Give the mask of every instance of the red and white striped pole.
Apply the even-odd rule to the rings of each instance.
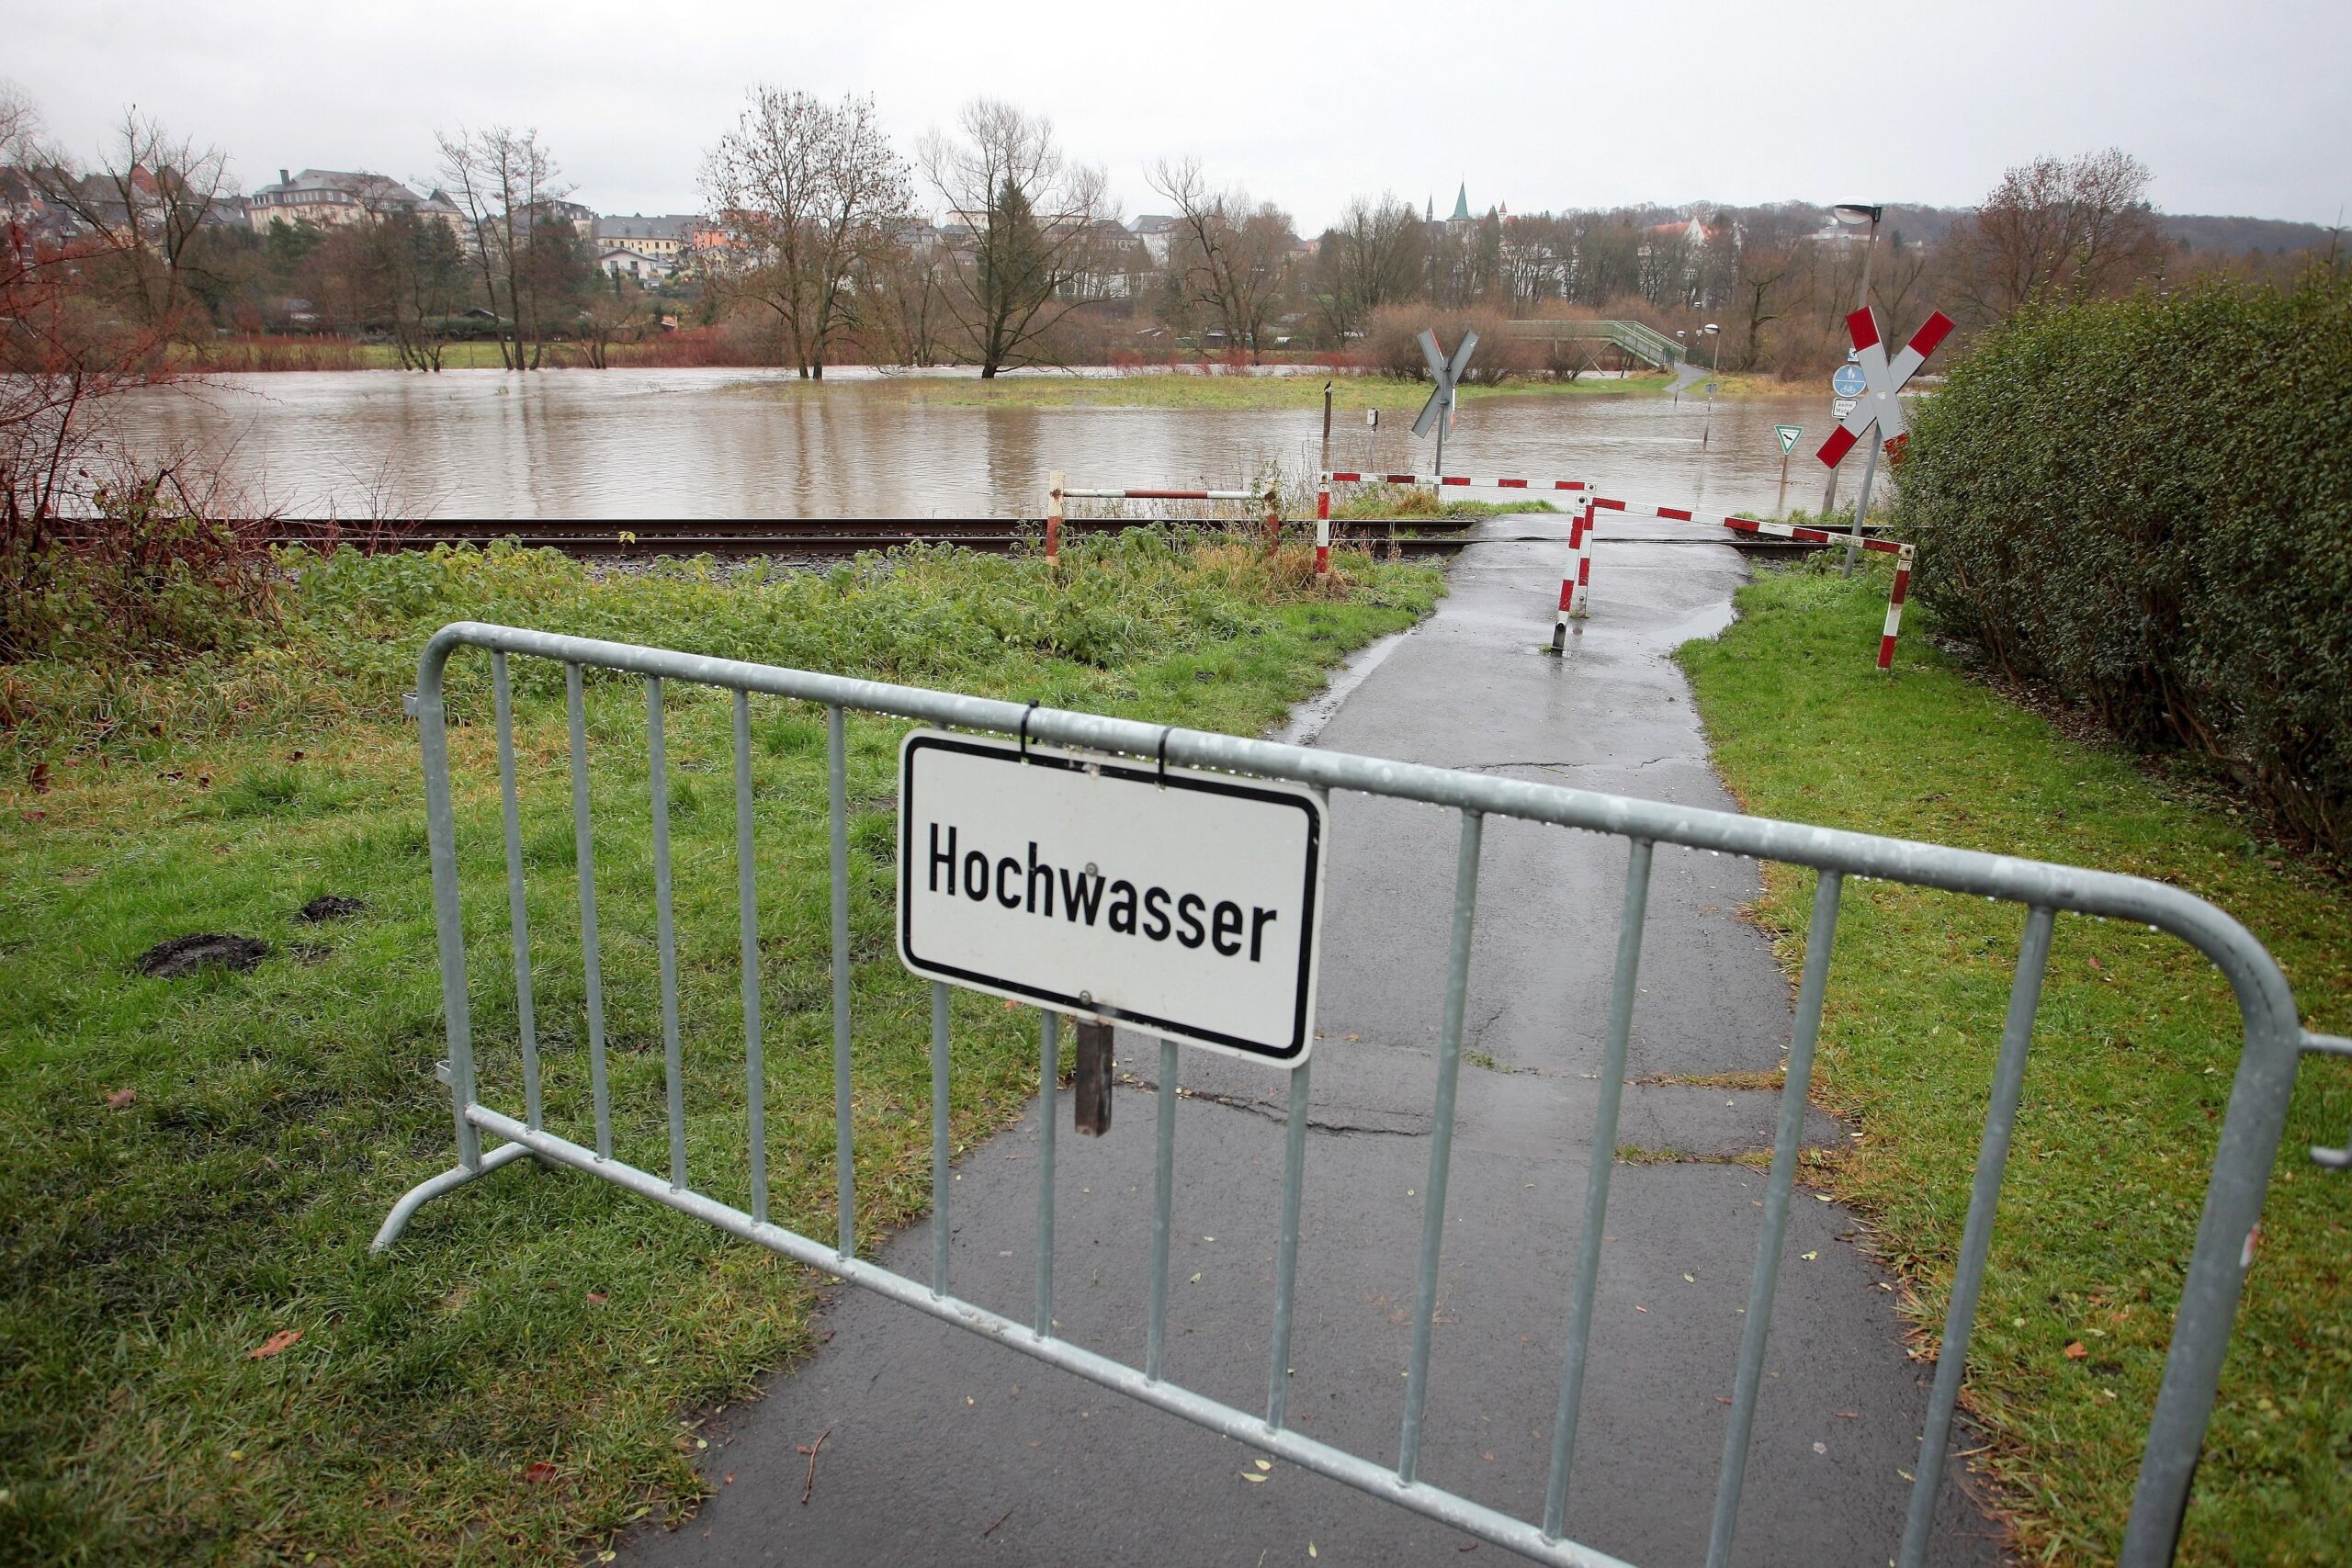
[[[1877,668],[1883,671],[1891,670],[1914,559],[1915,547],[1906,544],[1900,547],[1896,558],[1894,574],[1877,661]]]
[[[1579,618],[1587,616],[1591,568],[1594,509],[1589,494],[1575,529],[1577,541],[1576,564],[1577,576],[1570,614]]]
[[[1591,509],[1589,500],[1571,514],[1570,555],[1564,570],[1551,648],[1556,652],[1564,650],[1569,618],[1585,614],[1582,606],[1583,586],[1589,580],[1587,536]]]
[[[1046,523],[1046,558],[1049,564],[1057,562],[1059,539],[1064,517],[1064,493],[1065,475],[1059,471],[1050,474],[1048,509]]]
[[[1319,579],[1328,578],[1329,571],[1330,522],[1330,481],[1327,475],[1320,478],[1318,484],[1317,513],[1315,574]]]

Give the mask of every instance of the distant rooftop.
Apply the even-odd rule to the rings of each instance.
[[[705,219],[694,214],[647,215],[630,214],[600,217],[595,221],[594,237],[600,241],[625,242],[635,240],[687,241],[694,230],[703,225]]]

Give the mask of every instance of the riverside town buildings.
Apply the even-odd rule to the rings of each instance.
[[[297,176],[281,168],[279,181],[255,191],[246,203],[246,213],[255,233],[266,233],[272,220],[283,220],[290,225],[306,221],[322,228],[355,221],[372,213],[408,211],[442,220],[457,234],[464,232],[463,216],[446,194],[437,189],[423,196],[398,181],[374,173],[305,169]]]

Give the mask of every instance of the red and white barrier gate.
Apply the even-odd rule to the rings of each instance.
[[[1326,477],[1334,483],[1377,483],[1399,486],[1464,487],[1476,486],[1508,489],[1583,492],[1590,489],[1589,481],[1578,479],[1540,479],[1449,475],[1387,474],[1334,470]]]
[[[1263,491],[1074,488],[1067,486],[1063,473],[1050,475],[1045,554],[1049,561],[1057,560],[1059,538],[1065,517],[1065,501],[1072,499],[1205,502],[1261,502],[1270,550],[1279,542],[1279,494],[1272,487]]]
[[[1679,521],[1709,524],[1734,531],[1814,543],[1851,544],[1851,536],[1822,529],[1739,516],[1703,513],[1689,509],[1594,496],[1588,507]],[[1861,548],[1895,557],[1895,574],[1877,660],[1878,669],[1890,671],[1916,551],[1912,545],[1883,538],[1862,538]],[[1560,646],[1560,634],[1555,628],[1555,648]]]
[[[1329,486],[1335,483],[1377,483],[1399,486],[1478,487],[1545,492],[1571,492],[1585,502],[1571,513],[1570,553],[1562,581],[1553,646],[1555,651],[1564,648],[1568,619],[1586,615],[1585,602],[1589,587],[1589,536],[1592,525],[1591,483],[1584,479],[1341,471],[1326,474],[1318,496],[1318,572],[1328,544]]]

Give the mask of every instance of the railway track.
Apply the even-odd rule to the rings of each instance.
[[[428,549],[444,545],[484,545],[502,540],[591,558],[631,558],[708,554],[719,557],[838,558],[924,542],[1001,554],[1042,545],[1044,519],[916,519],[822,518],[778,520],[481,520],[354,525],[287,519],[271,525],[272,541],[292,545],[334,543],[375,549]],[[1395,525],[1399,551],[1415,556],[1459,548],[1476,519],[1416,519]],[[1064,536],[1108,534],[1148,525],[1222,526],[1246,537],[1262,537],[1258,523],[1204,524],[1195,518],[1066,519]],[[1335,543],[1387,544],[1392,525],[1376,524],[1335,526]]]
[[[371,550],[426,550],[442,546],[486,545],[504,539],[526,547],[548,547],[583,558],[629,559],[707,554],[727,559],[766,556],[792,559],[837,558],[925,542],[999,554],[1041,547],[1044,519],[956,519],[818,518],[814,519],[469,520],[355,524],[306,520],[276,520],[268,525],[272,542],[291,545],[340,545]],[[1479,517],[1334,522],[1334,545],[1388,548],[1408,557],[1451,554],[1462,547]],[[1072,518],[1063,524],[1065,535],[1100,535],[1149,525],[1222,526],[1244,537],[1261,537],[1258,522],[1204,525],[1198,518]],[[1736,536],[1724,540],[1748,554],[1781,555],[1816,547],[1789,541]]]

